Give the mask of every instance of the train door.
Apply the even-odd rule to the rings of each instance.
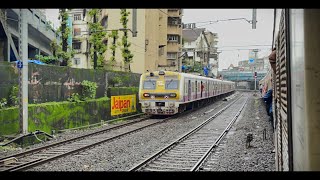
[[[197,99],[198,86],[198,82],[196,80],[195,82],[195,99]]]
[[[209,97],[209,93],[210,93],[209,89],[210,85],[210,81],[207,81],[206,95],[208,95],[205,97]]]
[[[191,80],[188,80],[188,101],[192,100],[191,99],[191,91],[192,93],[191,86]]]
[[[200,96],[202,99],[203,95],[203,92],[204,86],[202,81],[201,81],[200,85],[200,89],[201,93],[200,91]]]

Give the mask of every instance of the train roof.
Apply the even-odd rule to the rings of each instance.
[[[190,77],[204,79],[208,79],[221,82],[230,82],[234,83],[232,81],[228,81],[224,80],[216,79],[208,77],[201,76],[187,73],[182,73],[171,71],[155,71],[151,72],[143,73],[144,74],[141,74],[146,76],[151,74],[152,72],[154,76],[163,75],[170,75],[168,76],[180,75],[184,77]]]

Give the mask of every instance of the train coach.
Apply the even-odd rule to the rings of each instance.
[[[316,9],[274,9],[274,16],[272,49],[276,48],[276,61],[273,69],[266,79],[269,85],[272,84],[273,94],[273,105],[272,103],[274,122],[274,138],[275,150],[276,170],[281,171],[320,171],[320,146],[319,142],[320,134],[320,98],[319,94],[320,90],[320,65],[319,61],[320,53],[320,23],[319,19],[320,15],[320,10]]]
[[[156,71],[142,74],[140,79],[139,96],[139,103],[141,103],[141,107],[143,112],[147,114],[158,115],[171,115],[182,112],[188,109],[191,109],[214,100],[217,96],[227,95],[235,91],[235,83],[230,81],[225,81],[191,74],[168,71]]]

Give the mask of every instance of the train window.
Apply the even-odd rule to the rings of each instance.
[[[165,79],[178,79],[178,76],[176,75],[165,75],[165,77],[164,75]]]
[[[145,82],[144,80],[143,89],[155,89],[156,87],[156,81],[150,80],[146,80]]]
[[[160,77],[158,76],[146,76],[146,79],[158,79]]]
[[[185,81],[185,94],[187,94],[188,90],[188,83],[189,82]]]
[[[178,89],[178,85],[179,81],[178,80],[174,80],[173,79],[169,80],[166,80],[165,89]]]
[[[196,91],[195,90],[195,84],[196,83],[192,82],[192,92]]]

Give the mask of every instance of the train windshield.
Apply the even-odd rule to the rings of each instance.
[[[156,81],[154,80],[149,80],[151,79],[144,81],[143,88],[144,89],[155,89],[156,87]]]
[[[179,81],[177,80],[170,79],[172,80],[166,80],[165,89],[178,89]]]

